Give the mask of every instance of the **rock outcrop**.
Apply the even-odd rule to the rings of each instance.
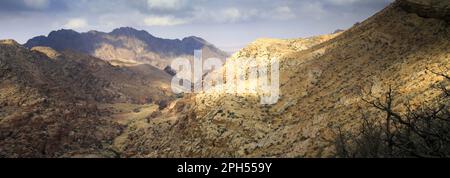
[[[53,49],[49,47],[36,46],[31,49],[33,51],[42,52],[40,53],[44,54],[51,59],[56,59],[61,56],[61,54]]]
[[[6,45],[10,45],[19,46],[19,42],[18,44],[15,40],[10,39],[6,39],[4,40],[0,40],[0,44]]]
[[[422,17],[431,18],[443,19],[447,21],[450,21],[450,1],[444,0],[399,0],[398,2],[403,9],[411,13],[415,13],[420,16]]]

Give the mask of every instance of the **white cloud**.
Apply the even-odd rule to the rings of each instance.
[[[144,24],[148,26],[172,26],[185,24],[189,21],[188,20],[176,18],[172,16],[149,16],[144,19]]]
[[[200,23],[204,22],[227,23],[236,23],[249,21],[256,20],[289,20],[297,17],[293,10],[286,6],[279,6],[279,7],[267,10],[260,9],[254,8],[245,8],[247,9],[241,8],[231,7],[220,9],[216,9],[196,8],[190,22],[200,22]]]
[[[356,3],[368,3],[372,2],[373,4],[374,0],[325,0],[326,3],[328,3],[336,5],[348,6]],[[391,3],[395,0],[378,0],[376,1],[387,3]]]
[[[241,19],[242,17],[242,15],[240,11],[238,10],[240,9],[232,8],[228,8],[230,9],[226,9],[222,11],[221,15],[223,18],[223,20],[231,22],[235,22]]]
[[[324,17],[327,13],[327,12],[324,7],[323,4],[318,1],[314,2],[307,2],[303,3],[299,10],[300,12],[303,16],[312,17],[318,19],[320,19]]]
[[[88,27],[88,24],[86,20],[82,18],[72,18],[74,19],[70,19],[64,26],[64,28],[73,29],[79,29]]]
[[[251,19],[260,15],[260,11],[256,9],[247,9],[244,11],[234,7],[229,7],[231,8],[227,8],[220,10],[214,11],[210,11],[203,16],[205,16],[211,18],[212,18],[213,21],[221,23],[231,23],[247,21]]]
[[[150,9],[167,10],[175,10],[179,9],[184,5],[184,1],[182,0],[147,0],[147,4]]]
[[[30,8],[37,9],[44,9],[48,7],[49,5],[49,0],[25,0],[23,1],[26,6]]]
[[[288,6],[283,6],[275,8],[272,15],[274,19],[282,20],[286,20],[295,18],[296,16]]]
[[[342,5],[344,5],[353,3],[357,2],[362,1],[364,0],[326,0],[329,2],[333,4]]]

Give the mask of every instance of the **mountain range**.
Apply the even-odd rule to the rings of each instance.
[[[107,61],[114,65],[125,66],[140,64],[150,64],[161,69],[163,69],[170,65],[171,61],[176,58],[181,57],[189,59],[193,58],[194,50],[202,50],[204,58],[208,58],[213,57],[225,60],[228,55],[205,40],[196,36],[187,37],[181,40],[177,39],[173,40],[160,38],[154,36],[143,30],[138,30],[128,27],[124,27],[116,29],[109,33],[94,31],[90,31],[82,34],[72,30],[60,30],[49,33],[48,36],[41,36],[35,37],[27,41],[24,46],[30,49],[37,46],[43,46],[50,47],[58,51],[71,50],[94,56]]]
[[[248,75],[253,62],[270,62],[277,58],[280,68],[280,98],[276,104],[262,105],[259,100],[264,93],[241,93],[233,94],[213,88],[209,91],[189,94],[173,94],[170,89],[170,81],[174,71],[167,67],[175,57],[191,57],[193,50],[202,49],[205,56],[226,57],[224,53],[199,37],[189,37],[182,40],[164,40],[131,28],[119,28],[110,33],[96,32],[79,33],[71,30],[52,31],[48,36],[35,37],[22,46],[13,40],[0,40],[0,157],[152,157],[290,157],[338,157],[338,145],[343,143],[336,138],[344,133],[357,133],[358,126],[370,119],[385,124],[379,119],[421,108],[425,104],[432,104],[444,94],[440,90],[450,88],[450,83],[446,79],[450,74],[450,30],[449,26],[450,2],[438,0],[398,0],[370,18],[343,31],[308,38],[286,39],[259,39],[229,57],[222,68],[209,74],[222,76],[227,67],[241,68]],[[387,114],[379,111],[368,100],[388,103]],[[450,113],[448,101],[441,109]],[[391,95],[394,90],[394,101],[382,97]]]

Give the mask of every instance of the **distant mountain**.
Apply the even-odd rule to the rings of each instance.
[[[227,54],[205,40],[196,36],[187,37],[181,40],[177,39],[165,39],[156,37],[143,30],[138,30],[128,27],[124,27],[113,30],[109,33],[94,31],[90,31],[82,34],[72,30],[64,30],[53,31],[47,36],[40,36],[30,39],[24,46],[31,49],[36,46],[45,46],[50,47],[58,51],[71,50],[91,55],[102,59],[109,62],[114,65],[125,66],[139,64],[150,64],[161,69],[167,68],[173,58],[181,57],[192,58],[195,50],[203,50],[203,57],[214,57],[222,59],[226,58]]]

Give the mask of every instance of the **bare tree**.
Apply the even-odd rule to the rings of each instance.
[[[442,83],[439,88],[442,92],[441,96],[434,100],[432,104],[425,104],[419,107],[412,108],[410,104],[406,105],[407,112],[403,114],[394,110],[395,102],[395,94],[391,86],[388,90],[382,97],[375,97],[371,94],[362,100],[385,115],[382,119],[377,118],[371,119],[363,114],[361,124],[356,134],[352,133],[345,133],[339,128],[336,137],[335,145],[337,156],[342,157],[450,157],[450,99],[449,90]],[[450,77],[444,73],[431,72],[437,75],[444,77],[447,82],[450,82]]]

